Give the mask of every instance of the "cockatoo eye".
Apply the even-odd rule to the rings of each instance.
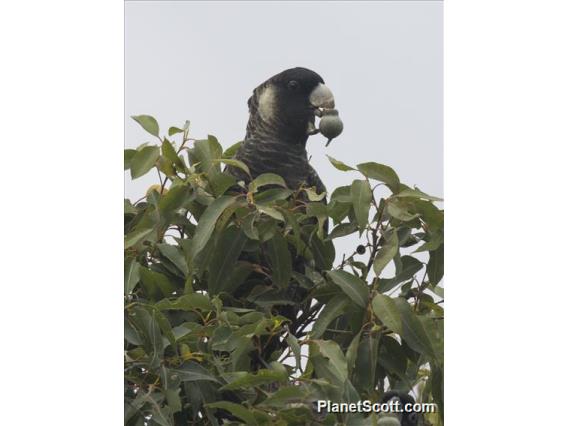
[[[295,90],[299,88],[299,84],[296,80],[292,80],[288,82],[288,88],[292,90]]]

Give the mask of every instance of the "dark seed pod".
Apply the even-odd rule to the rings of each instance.
[[[341,134],[343,130],[343,121],[339,118],[337,110],[325,110],[319,123],[319,129],[322,135],[326,137],[331,140],[331,139],[335,138]]]

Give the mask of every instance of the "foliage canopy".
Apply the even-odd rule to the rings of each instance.
[[[353,167],[329,157],[336,170],[358,174],[351,185],[336,188],[327,198],[311,188],[290,189],[278,175],[263,174],[247,185],[222,172],[223,163],[249,171],[246,165],[232,158],[238,143],[224,151],[214,136],[199,141],[189,137],[189,121],[179,128],[172,126],[162,138],[157,120],[149,116],[137,116],[132,118],[158,140],[124,152],[125,167],[135,179],[157,168],[161,182],[150,187],[145,197],[135,202],[125,200],[125,276],[125,425],[243,424],[258,425],[306,425],[313,424],[380,425],[387,420],[378,414],[317,413],[312,403],[318,399],[338,402],[379,401],[386,391],[410,392],[420,402],[435,402],[440,412],[423,416],[424,424],[442,425],[443,399],[443,289],[439,285],[443,275],[443,211],[436,206],[437,198],[402,183],[393,168],[369,161]],[[337,260],[333,240],[352,234],[360,240],[350,253]]]

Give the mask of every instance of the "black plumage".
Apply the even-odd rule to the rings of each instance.
[[[239,168],[228,166],[225,171],[246,183],[264,173],[273,173],[282,177],[289,189],[296,190],[301,186],[314,187],[318,193],[326,192],[326,188],[315,170],[309,163],[306,145],[308,137],[318,132],[315,126],[315,118],[324,114],[335,107],[333,95],[320,75],[308,69],[299,67],[286,70],[270,78],[254,89],[252,96],[248,99],[249,115],[245,137],[234,157],[248,166],[251,177]],[[305,312],[310,308],[312,300],[307,298],[307,291],[292,280],[286,288],[287,297],[297,305],[276,305],[273,312],[290,319],[289,329],[291,333],[295,334],[300,323],[298,316],[299,311]],[[261,354],[254,353],[252,370],[264,367],[271,354],[283,344],[274,338],[264,349]],[[300,254],[293,252],[293,271],[305,274],[305,260]],[[263,275],[249,277],[248,283],[262,282],[271,286],[271,281]],[[241,258],[248,261],[264,263],[265,259],[254,259],[245,254]],[[239,294],[244,294],[252,289],[245,285],[239,288]]]
[[[245,163],[249,168],[253,179],[263,173],[274,173],[282,176],[290,189],[296,189],[303,184],[310,187],[316,187],[318,193],[325,191],[325,187],[317,173],[309,163],[306,148],[306,143],[309,136],[318,132],[315,128],[315,116],[321,113],[320,108],[334,108],[333,97],[320,75],[308,69],[298,67],[283,71],[267,80],[256,88],[248,101],[250,115],[244,140],[236,153],[235,158]],[[251,179],[240,169],[228,166],[227,171],[238,179],[247,182]]]

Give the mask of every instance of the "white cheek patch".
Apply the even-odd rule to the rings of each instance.
[[[276,114],[276,94],[275,89],[271,86],[267,86],[262,92],[259,97],[258,106],[258,110],[261,117],[263,121],[268,122],[272,122]]]

